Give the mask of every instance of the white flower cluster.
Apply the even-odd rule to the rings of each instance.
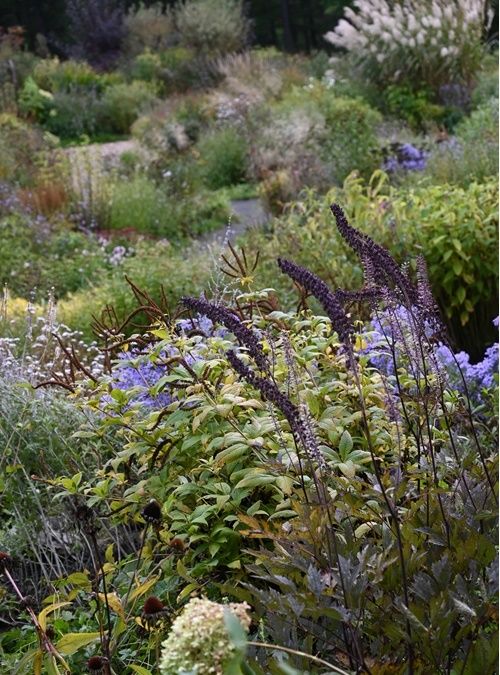
[[[199,675],[223,675],[225,667],[234,655],[234,648],[230,641],[224,620],[225,612],[229,611],[237,617],[244,629],[248,631],[251,621],[249,613],[250,606],[246,603],[230,603],[225,605],[210,601],[205,598],[193,598],[187,603],[182,612],[174,621],[168,638],[163,642],[160,669],[161,675],[177,675],[184,672]]]
[[[358,57],[361,64],[371,62],[380,65],[380,74],[386,78],[412,75],[408,70],[416,69],[420,71],[442,69],[452,71],[457,68],[467,71],[469,54],[475,55],[480,45],[485,18],[491,22],[492,16],[486,13],[486,0],[402,0],[398,3],[387,0],[354,0],[354,8],[346,8],[344,14],[345,18],[341,19],[333,31],[327,33],[324,38],[335,46],[344,48]],[[457,73],[466,77],[467,72]]]

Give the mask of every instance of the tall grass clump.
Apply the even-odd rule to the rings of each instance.
[[[436,93],[441,85],[456,83],[470,86],[479,67],[485,50],[482,40],[485,18],[485,3],[481,0],[435,0],[431,2],[415,2],[411,0],[393,4],[382,0],[356,0],[353,7],[344,11],[344,18],[324,38],[335,46],[345,48],[365,78],[386,84],[406,81],[418,87],[429,86]],[[491,22],[493,15],[489,10],[486,19]]]

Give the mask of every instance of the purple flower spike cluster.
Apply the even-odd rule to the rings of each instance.
[[[463,351],[454,354],[447,345],[440,343],[434,350],[435,363],[446,375],[448,386],[463,393],[465,388],[460,371],[461,370],[467,386],[468,393],[475,403],[481,403],[484,391],[492,389],[495,384],[495,375],[498,371],[499,359],[499,346],[497,342],[486,350],[483,360],[475,364],[471,364],[469,355]],[[408,336],[404,336],[405,328],[410,326],[411,319],[410,314],[405,307],[399,306],[389,312],[381,312],[371,320],[372,330],[365,335],[368,346],[362,351],[369,356],[370,362],[378,370],[388,376],[394,375],[394,361],[392,350],[396,349],[396,359],[400,357],[399,352],[403,344],[411,348],[411,341]],[[433,334],[432,326],[427,323],[425,332],[428,338]],[[416,357],[410,367],[415,368]],[[498,317],[493,323],[498,327]]]
[[[394,173],[402,171],[423,171],[426,167],[428,153],[408,143],[401,144],[397,143],[391,145],[391,153],[383,163],[382,168],[388,173]]]

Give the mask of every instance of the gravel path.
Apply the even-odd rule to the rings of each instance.
[[[198,238],[197,243],[204,245],[210,245],[221,246],[225,240],[227,233],[232,243],[241,235],[249,229],[253,227],[260,227],[267,223],[270,217],[263,207],[261,201],[256,198],[242,200],[234,200],[230,203],[232,212],[235,216],[231,220],[230,224],[206,234]]]
[[[83,146],[73,146],[66,150],[72,166],[72,180],[75,189],[85,198],[86,194],[99,191],[100,176],[110,168],[118,164],[121,156],[128,151],[139,155],[144,152],[139,143],[132,138],[127,140]],[[249,229],[253,227],[260,227],[269,221],[271,215],[264,209],[260,200],[256,198],[231,201],[231,209],[234,216],[229,226],[229,238],[233,241]],[[227,225],[197,238],[196,246],[213,246],[220,247],[223,243],[228,232],[228,226]]]

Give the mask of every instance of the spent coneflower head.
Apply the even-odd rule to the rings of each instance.
[[[174,537],[169,543],[170,547],[174,552],[178,553],[182,553],[184,552],[186,548],[186,544],[182,539],[178,537]]]
[[[161,624],[167,613],[167,609],[162,601],[157,596],[149,596],[145,601],[141,615],[143,621],[147,628],[151,629]]]
[[[8,566],[12,560],[11,556],[7,553],[3,551],[0,551],[0,569],[4,569],[3,568]]]
[[[155,525],[160,525],[162,517],[161,507],[159,503],[155,500],[151,499],[147,505],[143,509],[141,513],[142,516],[146,522]]]
[[[99,529],[99,525],[97,521],[93,510],[85,504],[77,504],[75,511],[75,517],[78,528],[86,534],[90,536],[95,536]]]
[[[90,657],[87,661],[87,671],[93,675],[100,675],[105,673],[106,667],[109,661],[105,657],[97,655],[97,656]]]

